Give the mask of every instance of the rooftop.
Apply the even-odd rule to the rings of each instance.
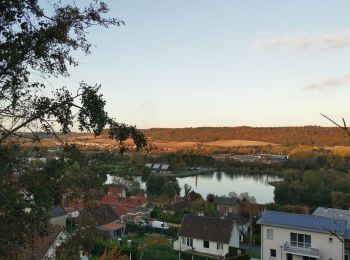
[[[216,218],[210,217],[206,217],[190,215],[185,215],[178,233],[178,236],[186,237],[223,243],[228,244],[230,240],[233,227],[235,226],[233,221]]]
[[[343,220],[347,222],[347,228],[350,228],[350,210],[345,210],[333,208],[330,208],[318,207],[313,213],[314,216],[320,216],[327,217],[333,219],[339,220]]]
[[[334,232],[340,235],[345,235],[346,229],[346,221],[340,220],[335,220],[330,218],[312,215],[308,215],[291,213],[270,211],[265,211],[262,216],[258,223],[258,224],[296,229],[312,231],[316,232],[325,233]]]
[[[112,222],[110,223],[108,223],[101,226],[100,228],[106,230],[114,230],[119,229],[123,227],[124,227],[124,225],[120,223]]]
[[[61,206],[57,205],[59,206],[54,206],[50,211],[49,213],[51,218],[62,216],[66,215],[66,214],[64,210]]]
[[[236,198],[224,197],[215,196],[213,202],[216,204],[227,205],[234,206],[238,204],[239,202]]]

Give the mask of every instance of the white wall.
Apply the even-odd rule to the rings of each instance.
[[[340,240],[330,234],[313,232],[301,230],[274,227],[263,225],[261,227],[261,242],[261,252],[262,260],[270,260],[270,249],[274,249],[277,251],[277,255],[276,259],[281,260],[281,251],[285,242],[290,242],[290,234],[291,232],[304,234],[311,235],[311,247],[319,249],[321,258],[318,260],[327,260],[331,259],[336,260],[344,260],[344,252],[343,245]],[[267,239],[267,229],[273,229],[273,240]],[[297,260],[302,259],[302,257],[293,256],[293,260]],[[282,259],[286,260],[286,253],[282,252]],[[331,236],[333,239],[333,243],[329,243],[329,239]]]
[[[56,250],[67,238],[67,233],[63,231],[61,231],[54,242],[49,248],[45,254],[43,258],[44,259],[55,259]]]
[[[204,241],[199,239],[193,239],[193,247],[196,252],[214,255],[219,256],[225,256],[225,254],[228,253],[229,244],[223,244],[223,250],[217,250],[217,242],[215,242],[209,241],[209,248],[204,248]],[[174,249],[176,250],[183,251],[190,250],[193,248],[186,245],[188,244],[182,244],[182,237],[178,237],[180,238],[174,243]]]
[[[229,244],[232,248],[233,247],[239,248],[239,232],[236,224],[234,224],[234,227],[231,233],[231,236]]]
[[[59,225],[63,227],[66,227],[66,223],[67,215],[65,215],[56,217],[50,219],[50,223],[55,225]]]

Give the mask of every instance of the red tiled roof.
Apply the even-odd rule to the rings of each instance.
[[[139,206],[146,203],[146,198],[145,200],[144,196],[139,196],[135,197],[127,197],[119,198],[118,202],[122,205],[124,206],[133,207]]]
[[[126,208],[124,206],[120,205],[116,205],[113,209],[116,214],[120,216],[127,213],[128,212]]]
[[[100,228],[106,230],[114,230],[119,229],[123,227],[124,227],[124,225],[120,223],[112,222],[101,226]]]
[[[117,198],[115,196],[107,195],[103,197],[102,197],[101,201],[100,199],[101,204],[108,205],[113,205],[117,203]]]

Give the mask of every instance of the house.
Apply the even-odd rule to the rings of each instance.
[[[19,249],[18,253],[18,257],[22,256],[20,259],[30,260],[33,259],[40,259],[46,260],[51,259],[55,259],[56,249],[67,239],[68,235],[64,230],[62,226],[56,225],[51,225],[48,230],[47,236],[42,237],[38,236],[34,238],[33,248],[27,245],[22,249]]]
[[[290,260],[327,260],[331,259],[336,260],[344,260],[349,259],[345,250],[345,243],[341,242],[350,238],[350,230],[346,228],[346,221],[342,220],[335,220],[331,218],[313,215],[309,215],[290,213],[269,211],[265,211],[258,222],[261,226],[261,255],[263,260],[277,259]]]
[[[189,215],[185,215],[182,221],[178,234],[179,239],[174,244],[174,249],[178,251],[184,252],[184,251],[222,257],[229,253],[229,247],[239,247],[239,235],[236,224],[232,221],[218,218]]]
[[[319,207],[313,212],[313,214],[311,215],[320,216],[331,218],[335,220],[343,220],[347,222],[347,228],[350,229],[350,210],[345,210],[333,208],[329,208]]]
[[[109,235],[112,239],[116,239],[121,237],[124,236],[125,232],[125,225],[121,222],[120,217],[110,205],[99,205],[91,210],[91,214],[100,232]]]
[[[107,191],[107,195],[112,196],[118,197],[118,198],[122,197],[126,197],[126,193],[124,188],[120,186],[109,186]]]
[[[62,207],[58,205],[59,206],[54,206],[50,211],[49,213],[50,217],[50,223],[54,225],[59,225],[63,227],[66,227],[66,223],[67,215],[66,213]]]
[[[171,205],[167,206],[164,210],[165,213],[174,214],[177,212],[183,211],[190,208],[191,204],[187,201],[181,201],[174,203]]]
[[[144,165],[146,166],[149,170],[150,168],[153,173],[171,173],[170,165],[166,164],[162,164],[156,163],[154,164],[148,163]]]
[[[236,198],[225,197],[221,196],[222,197],[216,196],[215,196],[213,200],[213,202],[216,206],[216,207],[220,214],[220,216],[227,216],[228,213],[237,213],[237,207],[239,204],[239,200]]]
[[[232,221],[233,221],[236,223],[240,236],[244,236],[248,235],[248,233],[251,227],[251,224],[249,219],[245,217],[235,213],[228,213],[225,219]]]

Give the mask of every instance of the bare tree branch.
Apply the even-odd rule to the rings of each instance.
[[[343,125],[345,126],[340,125],[333,120],[327,116],[321,113],[321,115],[331,122],[335,125],[343,130],[348,136],[349,138],[350,136],[350,131],[347,126],[346,123],[345,119],[343,118],[342,117]]]

